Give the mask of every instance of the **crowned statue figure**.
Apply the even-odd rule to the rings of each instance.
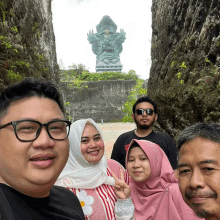
[[[120,54],[122,51],[122,44],[125,40],[125,32],[121,29],[120,32],[116,32],[117,28],[117,26],[110,17],[106,15],[107,16],[104,16],[100,22],[96,27],[97,31],[97,33],[93,33],[93,30],[91,31],[87,34],[89,43],[92,44],[92,50],[96,56],[96,72],[100,72],[110,71],[121,72],[122,68],[122,66],[120,60]]]

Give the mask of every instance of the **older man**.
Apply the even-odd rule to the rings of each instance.
[[[68,148],[69,144],[68,137],[70,125],[71,123],[64,118],[64,108],[57,89],[51,83],[40,80],[26,79],[21,82],[7,88],[0,96],[0,219],[23,219],[27,220],[32,219],[39,219],[44,220],[54,219],[59,220],[64,219],[69,220],[78,219],[85,219],[79,201],[73,193],[61,187],[53,186],[60,173],[66,164],[68,157]]]
[[[187,204],[191,207],[198,216],[207,220],[220,220],[220,125],[211,122],[209,123],[199,123],[187,128],[183,130],[179,137],[178,141],[179,161],[178,165],[179,177],[179,187],[182,194],[183,198]]]

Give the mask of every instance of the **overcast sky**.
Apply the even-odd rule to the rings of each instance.
[[[126,73],[131,69],[135,70],[138,75],[143,79],[149,78],[151,62],[150,50],[151,46],[151,36],[152,32],[151,27],[151,0],[52,0],[53,23],[56,41],[57,59],[59,64],[61,59],[66,69],[74,63],[77,64],[81,63],[85,65],[90,72],[95,72],[96,60],[96,56],[92,51],[92,46],[87,39],[87,34],[91,29],[96,34],[96,26],[105,15],[109,15],[117,26],[117,33],[122,29],[126,32],[126,39],[123,45],[123,50],[120,55],[121,63],[123,66],[122,72]]]

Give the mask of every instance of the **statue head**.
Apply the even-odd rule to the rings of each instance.
[[[106,15],[107,16],[104,16],[100,22],[96,27],[97,31],[97,33],[101,33],[105,32],[106,34],[106,32],[115,33],[117,29],[117,26],[110,17]]]

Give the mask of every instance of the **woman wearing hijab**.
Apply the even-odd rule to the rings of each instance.
[[[178,186],[178,182],[174,175],[174,172],[167,157],[161,148],[156,144],[149,141],[141,140],[133,140],[129,147],[126,159],[126,165],[130,178],[131,197],[135,207],[134,216],[136,220],[196,220],[200,219],[195,214],[186,204],[183,199]],[[117,177],[114,176],[116,183],[115,189],[117,194],[119,186],[126,185],[125,183],[119,183]]]
[[[117,198],[114,189],[115,182],[111,172],[113,172],[118,178],[120,175],[120,171],[121,165],[115,161],[106,158],[103,139],[100,130],[95,122],[91,119],[83,119],[75,122],[71,126],[69,137],[70,145],[68,162],[58,179],[56,184],[67,188],[77,195],[80,201],[86,220],[99,220],[130,219],[130,216],[128,210],[124,213],[119,211],[116,218],[114,209]],[[125,180],[128,184],[128,175],[124,169]],[[127,203],[132,203],[130,198],[130,201],[126,200]],[[131,208],[131,217],[134,211]],[[125,204],[122,203],[122,209]]]

